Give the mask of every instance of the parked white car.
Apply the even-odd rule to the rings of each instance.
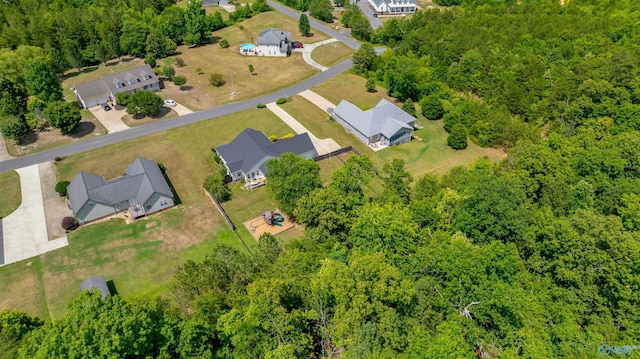
[[[170,99],[166,99],[168,100],[164,100],[164,104],[171,107],[175,107],[177,104],[174,100]]]

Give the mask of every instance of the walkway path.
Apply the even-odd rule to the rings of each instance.
[[[295,49],[294,52],[301,52],[304,60],[306,62],[310,65],[324,72],[329,69],[328,68],[318,63],[312,59],[311,54],[313,51],[315,49],[326,44],[340,41],[333,37],[332,39],[320,41],[312,44],[304,44],[305,47],[301,49]]]
[[[68,245],[67,237],[63,237],[49,242],[47,232],[39,169],[38,164],[27,167],[16,169],[20,177],[22,200],[21,206],[8,216],[2,219],[3,232],[4,262],[6,264],[17,262]]]
[[[325,111],[329,108],[331,108],[335,109],[336,105],[327,100],[327,99],[316,93],[311,90],[306,90],[300,93],[299,94],[299,95],[311,102],[320,108],[324,111]]]
[[[309,131],[293,117],[274,102],[265,105],[270,110],[279,117],[298,134],[307,133],[311,139],[311,140],[319,155],[326,154],[341,148],[333,139],[319,139]]]

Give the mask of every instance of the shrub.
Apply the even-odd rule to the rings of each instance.
[[[72,230],[76,228],[78,224],[75,218],[73,217],[67,216],[62,219],[61,225],[63,229],[67,231]]]
[[[239,29],[242,30],[246,29],[245,28],[243,25],[239,25]]]
[[[226,39],[222,39],[221,41],[220,39],[219,46],[222,48],[228,48],[230,46],[228,40]]]
[[[162,74],[166,77],[170,79],[172,79],[175,74],[175,70],[172,66],[168,65],[167,65],[162,68]]]
[[[257,106],[257,108],[266,108],[266,105],[261,103],[258,103]]]
[[[202,69],[201,67],[197,67],[196,66],[195,71],[197,74],[201,74],[202,73]]]
[[[285,98],[279,98],[276,102],[276,104],[280,105],[286,103],[287,101],[287,99]]]
[[[463,123],[462,119],[462,115],[457,112],[452,111],[447,113],[443,116],[443,120],[444,128],[445,130],[450,133],[453,127],[457,124]]]
[[[214,154],[213,159],[215,163],[220,164],[222,163],[222,159],[221,158],[218,154]]]
[[[61,195],[62,196],[66,196],[67,194],[67,188],[70,183],[69,181],[59,181],[55,186],[55,191]]]
[[[209,81],[212,86],[219,87],[223,86],[225,83],[225,81],[220,73],[214,73],[210,75]]]
[[[373,78],[369,78],[371,79],[368,79],[365,85],[367,91],[370,92],[376,92],[376,84],[374,79]]]
[[[272,142],[274,142],[278,140],[278,137],[274,135],[270,135],[269,138]]]
[[[182,86],[182,85],[186,84],[187,80],[186,77],[182,76],[177,76],[173,78],[173,83],[178,86]]]
[[[290,138],[295,137],[295,134],[291,133],[289,133],[281,137],[281,139],[286,139]]]
[[[451,129],[451,131],[447,139],[447,142],[450,147],[457,150],[465,149],[467,146],[467,131],[463,124],[455,124]]]
[[[444,109],[439,97],[434,95],[432,95],[423,98],[420,102],[421,110],[422,108],[422,113],[427,119],[432,120],[436,120],[442,117],[444,113]]]
[[[155,56],[152,54],[147,54],[144,61],[146,65],[147,64],[153,68],[157,65]]]
[[[180,57],[176,57],[175,59],[175,63],[177,67],[184,67],[186,64],[184,60]]]

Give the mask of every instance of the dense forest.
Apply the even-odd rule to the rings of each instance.
[[[469,167],[457,167],[441,178],[429,174],[415,179],[398,158],[374,174],[369,159],[355,155],[334,172],[328,185],[323,188],[316,163],[286,155],[268,162],[269,176],[268,190],[293,219],[305,225],[305,237],[285,244],[266,234],[250,254],[220,245],[201,262],[187,262],[176,271],[170,295],[164,299],[110,297],[101,301],[98,293],[82,293],[70,304],[65,318],[50,324],[16,311],[0,312],[0,352],[24,358],[146,357],[185,358],[584,358],[597,357],[602,345],[636,345],[640,334],[640,90],[638,57],[640,8],[634,2],[572,0],[563,6],[546,1],[495,4],[470,2],[458,8],[420,12],[407,20],[392,20],[371,34],[371,41],[387,44],[391,49],[377,58],[366,45],[354,55],[354,71],[384,84],[392,95],[418,102],[427,118],[442,116],[448,129],[463,124],[475,142],[508,148],[508,158],[495,165],[482,158]],[[371,198],[364,189],[371,180],[383,181],[383,192]]]

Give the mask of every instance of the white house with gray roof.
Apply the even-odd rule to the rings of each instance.
[[[306,159],[314,159],[317,155],[316,149],[307,133],[300,134],[293,137],[272,142],[263,132],[253,129],[247,128],[229,143],[214,148],[219,157],[222,159],[223,164],[234,181],[242,179],[248,182],[264,179],[267,173],[265,163],[272,158],[279,158],[282,154],[291,152]]]
[[[417,0],[369,0],[370,5],[379,13],[384,14],[392,14],[415,13],[417,10]]]
[[[410,141],[412,132],[414,127],[415,118],[385,99],[382,99],[375,107],[366,111],[362,111],[356,106],[345,100],[341,101],[334,111],[334,119],[346,128],[348,132],[353,134],[366,144],[370,145],[378,143],[383,146],[392,146]]]
[[[123,211],[128,211],[133,218],[137,218],[174,206],[174,195],[157,163],[140,157],[138,157],[126,168],[125,175],[111,180],[105,181],[103,177],[93,174],[81,171],[69,185],[67,189],[72,211],[80,223],[84,223]]]
[[[135,92],[139,90],[154,91],[160,90],[160,83],[158,78],[149,65],[145,65],[104,77],[100,79],[78,85],[72,88],[77,98],[78,102],[82,108],[88,108],[110,102],[115,103],[117,94],[124,92]]]
[[[260,56],[287,56],[291,50],[291,33],[274,28],[268,28],[261,31],[260,32],[257,38],[257,48]]]

